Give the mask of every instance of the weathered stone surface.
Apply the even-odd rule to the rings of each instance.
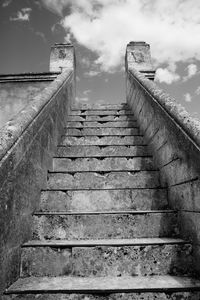
[[[194,210],[199,211],[199,184],[198,180],[200,172],[199,137],[199,122],[190,117],[188,113],[169,96],[162,91],[154,84],[146,79],[140,74],[134,70],[127,75],[128,101],[136,116],[142,132],[146,135],[147,139],[151,139],[150,147],[154,154],[157,164],[161,171],[161,182],[162,186],[168,186],[169,190],[169,201],[172,207],[179,210]],[[184,217],[180,218],[180,225],[183,234],[189,232],[190,237],[193,238],[195,250],[198,253],[200,248],[196,242],[197,238],[199,240],[198,222],[196,219],[196,214],[192,212],[186,212]],[[200,271],[199,258],[196,257],[195,267]]]
[[[108,137],[100,136],[91,136],[83,137],[79,136],[81,137],[63,137],[62,142],[59,144],[62,145],[68,145],[66,146],[75,145],[132,145],[130,146],[139,145],[146,145],[146,142],[145,142],[143,137],[141,136],[110,136],[112,137],[106,136]]]
[[[200,196],[200,183],[199,179],[194,181],[184,182],[183,183],[178,185],[170,186],[168,191],[169,195],[170,203],[175,209],[180,210],[186,210],[196,212],[194,211],[199,212],[200,210],[200,200],[199,202]],[[192,201],[188,201],[189,198]],[[179,201],[176,200],[179,199]]]
[[[162,300],[167,300],[171,299],[176,300],[200,300],[200,292],[196,291],[180,292],[170,292],[166,291],[160,292],[141,292],[125,293],[127,292],[119,293],[113,293],[113,290],[112,293],[106,293],[104,292],[102,296],[101,293],[87,294],[84,292],[83,294],[77,293],[67,293],[63,292],[59,293],[45,293],[39,294],[39,291],[36,295],[35,293],[31,294],[25,294],[8,296],[4,296],[3,300],[41,300],[122,300],[120,299],[127,300],[153,300],[157,299]],[[181,289],[185,290],[184,288]]]
[[[94,171],[92,172],[99,171],[123,171],[128,170],[133,171],[152,170],[156,169],[153,162],[152,158],[144,158],[139,157],[131,158],[126,158],[120,157],[122,158],[78,158],[74,159],[66,158],[53,158],[53,171],[58,172],[68,172],[72,171],[76,172],[83,171]]]
[[[140,157],[144,156],[148,156],[151,154],[150,153],[147,146],[132,146],[128,145],[120,146],[121,145],[115,146],[91,146],[93,145],[87,146],[76,145],[74,146],[61,146],[57,147],[57,150],[56,157],[109,157],[115,156],[126,157],[132,157],[136,156]]]
[[[77,172],[72,174],[68,173],[50,173],[48,178],[47,189],[51,190],[52,189],[58,190],[69,189],[104,189],[127,188],[153,188],[160,187],[159,176],[159,171],[134,171],[132,172],[107,172],[103,174],[95,172]]]
[[[78,121],[76,122],[85,121],[136,121],[134,117],[134,115],[99,115],[101,116],[95,115],[88,115],[90,116],[84,115],[80,116],[76,115],[78,116],[67,116],[67,121]]]
[[[71,122],[67,122],[66,127],[69,128],[77,128],[94,127],[121,127],[119,128],[128,127],[126,128],[133,127],[137,127],[137,122],[135,121],[108,121],[101,120],[97,121],[92,121],[86,122],[88,121],[81,122],[77,122],[75,121]]]
[[[34,215],[34,224],[33,235],[34,239],[38,239],[42,240],[47,239],[65,239],[69,240],[76,239],[96,239],[117,238],[162,237],[168,237],[178,234],[176,212],[158,212],[130,213],[117,213],[115,214],[111,213],[97,214],[93,213],[87,214],[66,214],[68,215],[60,214],[42,214]]]
[[[0,75],[0,102],[1,106],[0,117],[0,128],[15,115],[25,106],[32,100],[34,96],[38,94],[51,83],[51,78],[49,73],[49,77],[40,79],[32,73],[30,77],[26,74],[23,74],[23,76],[16,75],[5,78],[5,76],[1,77],[3,75]]]
[[[79,276],[83,277],[98,276],[135,276],[164,275],[168,274],[177,275],[191,274],[192,270],[192,247],[188,244],[178,244],[170,245],[166,244],[164,245],[118,246],[108,245],[110,246],[82,247],[43,247],[29,247],[23,248],[22,257],[21,277],[34,276]]]
[[[103,104],[98,103],[92,104],[80,104],[80,103],[76,105],[74,103],[72,106],[72,111],[75,110],[115,110],[128,109],[127,104],[128,103],[116,104],[107,103]]]
[[[99,136],[114,135],[119,136],[140,135],[139,130],[138,128],[74,128],[70,129],[66,129],[65,135],[68,136],[85,136],[90,135],[95,136],[93,135]]]
[[[73,73],[65,71],[54,80],[49,86],[36,96],[34,95],[29,104],[17,115],[2,128],[0,134],[0,154],[1,158],[0,165],[0,184],[1,188],[0,199],[0,241],[0,251],[1,255],[0,262],[0,296],[8,285],[18,278],[20,262],[20,247],[23,242],[31,238],[32,230],[32,212],[39,208],[40,190],[45,187],[47,170],[51,167],[53,151],[54,151],[62,133],[65,125],[65,120],[70,104],[70,100],[73,96]]]
[[[20,279],[8,289],[7,293],[18,293],[23,291],[24,293],[45,293],[43,292],[56,293],[50,298],[46,297],[39,294],[37,298],[35,294],[33,298],[24,298],[27,299],[40,299],[45,300],[50,299],[63,299],[61,300],[70,299],[105,299],[152,300],[158,299],[161,300],[178,300],[182,299],[193,300],[199,300],[199,298],[193,296],[197,296],[200,294],[194,291],[200,290],[200,283],[198,279],[192,279],[187,277],[183,277],[164,275],[166,276],[153,276],[151,277],[147,276],[107,277],[101,277],[81,278],[64,276],[60,277],[31,277]],[[16,299],[24,299],[23,296],[16,296],[21,297]],[[188,293],[184,291],[189,290]],[[58,292],[62,292],[59,295]]]
[[[73,110],[75,111],[71,111],[70,114],[71,116],[75,116],[79,115],[81,116],[85,115],[88,116],[95,115],[99,116],[116,115],[131,115],[134,113],[130,110]]]
[[[72,256],[72,249],[68,248],[64,248],[36,247],[32,247],[28,248],[24,248],[22,251],[21,262],[21,269],[20,276],[24,277],[33,276],[51,276],[70,275],[72,272],[72,263],[73,265]]]
[[[89,211],[124,210],[128,209],[139,210],[164,209],[168,207],[167,193],[167,189],[133,189],[131,190],[127,189],[117,190],[96,190],[64,191],[43,191],[41,195],[40,206],[41,211],[80,211]]]

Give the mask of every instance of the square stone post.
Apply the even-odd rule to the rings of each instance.
[[[62,72],[63,68],[64,69],[74,70],[75,73],[75,54],[74,47],[72,44],[68,43],[58,43],[60,44],[55,44],[55,45],[51,47],[50,62],[50,72]]]
[[[151,61],[150,46],[150,45],[145,42],[136,42],[132,41],[127,45],[126,52],[125,61],[126,71],[130,70],[133,68],[139,71],[145,75],[148,79],[154,80],[155,72]]]

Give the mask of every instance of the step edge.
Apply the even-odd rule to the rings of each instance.
[[[159,172],[159,169],[153,169],[151,170],[115,170],[111,171],[113,170],[107,171],[66,171],[68,172],[62,171],[54,171],[48,170],[48,174],[55,174],[53,173],[57,174],[59,173],[62,174],[68,174],[83,173],[106,173],[104,174],[109,173],[129,173],[134,172],[132,173],[148,172]],[[103,174],[99,174],[101,175]]]
[[[36,216],[39,215],[108,215],[127,214],[135,214],[133,215],[152,214],[173,213],[177,213],[177,210],[168,210],[164,209],[166,210],[147,210],[143,211],[141,210],[135,211],[131,210],[121,211],[81,211],[83,212],[67,211],[69,212],[64,211],[56,212],[57,211],[52,212],[48,211],[36,211],[32,214]]]
[[[150,276],[154,278],[148,279],[156,281],[161,281],[162,284],[164,280],[165,281],[170,280],[168,287],[167,285],[156,287],[154,281],[149,287],[145,286],[147,282],[147,277],[138,276],[134,277],[127,277],[123,279],[128,280],[128,286],[120,287],[111,287],[107,288],[103,287],[90,288],[80,288],[74,287],[69,288],[49,289],[45,288],[37,289],[31,289],[15,288],[16,283],[18,282],[26,284],[26,278],[19,278],[15,283],[5,290],[4,294],[28,294],[59,293],[80,293],[84,294],[103,293],[123,293],[128,292],[126,293],[135,292],[167,292],[190,291],[200,291],[200,280],[190,277],[171,276],[167,275],[168,276]],[[143,286],[139,287],[137,284],[139,280],[143,280]],[[106,280],[112,279],[116,280],[119,284],[119,278],[112,278],[110,277]],[[97,277],[96,281],[100,282],[102,277]],[[73,277],[74,282],[80,279],[77,277]],[[135,281],[135,287],[130,287],[130,283],[134,284]],[[173,280],[177,285],[174,284],[170,286],[170,285]],[[39,277],[44,280],[48,277]],[[66,277],[67,280],[71,279],[71,277]],[[64,279],[61,276],[60,280]],[[50,280],[55,278],[53,276]],[[122,278],[120,276],[120,281]]]
[[[83,187],[79,189],[80,188],[51,188],[41,189],[41,192],[46,191],[46,192],[51,191],[82,191],[86,191],[90,190],[95,191],[101,191],[110,190],[108,191],[117,190],[165,190],[166,192],[167,188],[168,187],[164,187],[158,186],[160,187],[140,187],[122,188],[123,187],[119,188],[93,188],[95,189],[87,188],[83,188]]]
[[[70,240],[51,240],[47,242],[47,241],[36,240],[32,240],[23,244],[21,247],[23,248],[34,247],[85,247],[106,246],[116,246],[114,247],[121,246],[138,246],[159,245],[182,245],[191,244],[191,242],[189,241],[177,238],[139,238],[137,239],[126,239],[116,240],[112,239],[98,240],[79,240],[81,241],[74,240],[68,241]]]
[[[143,154],[145,155],[134,155],[136,156],[132,155],[128,156],[129,155],[125,155],[119,156],[121,155],[115,155],[111,156],[111,155],[106,156],[104,155],[94,156],[94,154],[91,156],[53,156],[53,159],[75,159],[84,158],[82,159],[87,158],[98,158],[96,159],[101,158],[149,158],[153,159],[153,155]]]

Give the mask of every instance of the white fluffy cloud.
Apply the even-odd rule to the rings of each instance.
[[[179,80],[180,78],[180,77],[176,72],[176,64],[171,62],[170,62],[167,68],[158,68],[156,71],[155,81],[157,81],[163,83],[170,84]]]
[[[46,7],[59,14],[62,14],[64,8],[71,6],[70,14],[62,18],[61,23],[68,33],[70,32],[79,43],[98,54],[98,58],[95,62],[103,71],[110,71],[123,63],[126,44],[132,40],[142,40],[151,44],[151,48],[152,56],[156,65],[171,62],[175,63],[192,59],[200,60],[200,41],[199,37],[200,27],[200,1],[190,0],[128,0],[42,0]],[[170,79],[168,81],[178,78],[168,69],[160,72],[165,72]]]
[[[192,101],[192,97],[190,93],[186,93],[185,95],[184,93],[184,98],[185,102],[191,102]]]
[[[29,21],[30,17],[30,14],[32,10],[31,8],[22,8],[20,12],[19,10],[16,15],[17,16],[11,17],[10,16],[10,21]]]
[[[170,84],[179,80],[180,78],[180,76],[176,73],[171,71],[167,68],[158,68],[156,71],[156,73],[155,80],[161,83],[163,83],[163,82],[167,84]]]
[[[187,74],[183,79],[183,81],[186,81],[191,78],[197,74],[198,69],[196,64],[189,64],[186,69],[187,70]]]

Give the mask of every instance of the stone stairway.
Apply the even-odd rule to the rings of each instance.
[[[66,132],[53,160],[53,166],[48,175],[47,187],[41,192],[40,209],[33,214],[33,239],[22,246],[21,269],[21,278],[6,290],[7,298],[16,299],[62,300],[69,299],[138,299],[142,300],[159,299],[191,299],[195,300],[200,299],[200,282],[194,278],[193,269],[192,248],[190,243],[179,238],[176,212],[168,209],[167,190],[160,186],[159,172],[154,164],[152,156],[139,129],[132,113],[125,104],[90,107],[84,106],[80,109],[73,110],[68,118]]]

